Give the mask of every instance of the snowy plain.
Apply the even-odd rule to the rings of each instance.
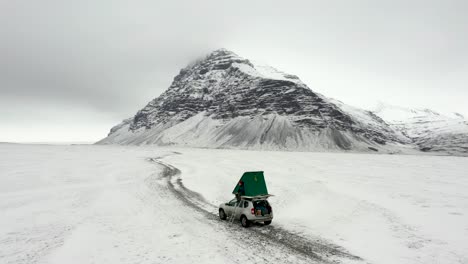
[[[283,152],[216,150],[184,150],[182,156],[171,156],[164,159],[181,170],[184,182],[187,187],[204,195],[213,205],[229,198],[226,194],[233,190],[233,181],[246,170],[264,170],[270,192],[277,196],[270,198],[275,210],[274,223],[311,237],[318,236],[331,240],[372,263],[468,263],[468,177],[468,159],[459,157],[353,154],[337,153]]]
[[[216,205],[232,198],[231,191],[244,171],[264,170],[269,191],[276,196],[270,198],[275,216],[272,226],[314,241],[326,241],[346,249],[349,253],[360,257],[362,263],[468,263],[468,158],[457,157],[328,153],[255,151],[121,146],[63,146],[0,144],[0,263],[247,263],[305,263],[310,261],[287,248],[239,227],[238,223],[230,224],[205,215],[185,204],[173,194],[161,174],[163,168],[148,159],[156,158],[179,169],[180,173],[172,182],[181,181],[184,186],[203,197],[191,196],[205,209],[216,215]],[[342,263],[355,263],[355,259],[336,259]],[[266,226],[250,228],[262,231]]]

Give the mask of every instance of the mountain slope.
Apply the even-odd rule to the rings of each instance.
[[[352,108],[352,113],[346,112],[351,108],[335,100],[330,99],[312,91],[296,76],[283,73],[271,67],[256,65],[232,52],[222,49],[213,52],[206,57],[193,63],[180,71],[169,88],[162,94],[150,102],[131,119],[126,120],[112,129],[109,136],[97,143],[104,144],[131,144],[184,145],[198,147],[303,150],[355,150],[360,151],[393,150],[402,144],[408,143],[408,139],[392,129],[382,119],[370,112]]]
[[[382,118],[393,128],[409,138],[418,146],[420,150],[425,151],[438,152],[452,154],[468,154],[468,122],[463,115],[456,113],[446,114],[442,114],[429,109],[413,109],[401,107],[380,103],[375,110],[374,113]]]

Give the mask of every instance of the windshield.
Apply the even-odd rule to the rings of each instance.
[[[238,199],[234,199],[230,201],[229,200],[228,205],[232,206],[236,205],[238,201],[236,200]]]

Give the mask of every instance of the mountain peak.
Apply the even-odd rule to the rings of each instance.
[[[243,58],[234,52],[226,49],[225,48],[221,48],[213,51],[206,55],[203,59],[199,60],[200,61],[227,61],[240,61],[238,62],[245,61],[249,61],[244,58]]]
[[[235,55],[237,56],[238,55],[234,52],[225,48],[220,48],[218,49],[214,50],[208,54],[211,55],[215,55],[222,54],[226,55],[230,54]]]
[[[219,48],[181,70],[169,88],[139,111],[130,122],[116,126],[102,143],[141,144],[184,144],[207,147],[227,147],[310,150],[315,149],[362,149],[369,152],[368,146],[372,146],[372,152],[390,142],[401,142],[400,138],[392,132],[382,120],[364,111],[353,110],[353,113],[359,113],[358,117],[348,114],[342,105],[337,105],[331,100],[314,92],[295,75],[287,74],[267,65],[257,65],[231,51]]]
[[[222,148],[241,148],[281,150],[350,150],[355,151],[396,153],[417,146],[424,151],[443,151],[468,152],[467,124],[459,114],[454,122],[429,109],[413,109],[393,106],[381,103],[374,112],[366,111],[352,107],[314,92],[296,76],[282,72],[270,66],[256,64],[226,49],[217,49],[182,69],[165,92],[151,101],[133,117],[112,128],[108,136],[98,143],[105,144],[134,144],[179,145],[195,147]],[[427,127],[434,127],[438,134],[434,137]]]
[[[245,58],[240,56],[234,52],[223,48],[213,51],[204,57],[191,64],[182,70],[181,73],[189,71],[198,70],[201,75],[204,75],[209,72],[215,71],[229,71],[232,73],[236,71],[254,78],[267,79],[282,81],[287,81],[295,83],[299,85],[305,86],[299,78],[295,75],[289,74],[268,65],[255,63]]]
[[[182,78],[187,73],[198,73],[202,76],[209,72],[214,71],[223,71],[229,69],[233,63],[244,64],[251,66],[253,66],[248,60],[241,57],[235,53],[223,48],[215,50],[191,63],[186,67],[181,70],[179,76],[175,76],[175,80]]]

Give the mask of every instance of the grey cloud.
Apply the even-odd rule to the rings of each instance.
[[[266,62],[283,70],[299,75],[313,89],[358,106],[368,106],[374,101],[389,99],[394,104],[412,104],[461,112],[468,116],[467,100],[468,22],[466,12],[468,5],[466,1],[238,1],[109,1],[60,1],[56,0],[30,1],[0,1],[0,94],[3,99],[18,100],[18,105],[26,99],[47,103],[54,102],[67,103],[120,117],[130,116],[139,108],[166,89],[179,70],[189,62],[217,48],[224,47],[231,49],[246,57]],[[420,98],[423,91],[429,99]]]
[[[174,70],[183,66],[187,61],[201,52],[208,52],[217,39],[216,27],[223,24],[221,20],[215,23],[207,20],[197,22],[196,15],[190,12],[191,8],[183,9],[176,6],[161,6],[152,2],[131,4],[126,2],[110,1],[99,3],[84,2],[79,4],[64,1],[36,2],[32,1],[28,3],[3,3],[1,29],[0,91],[4,96],[16,95],[51,98],[90,103],[98,107],[116,109],[126,103],[131,104],[139,99],[139,85],[149,89],[145,80],[165,80],[154,83],[155,86],[161,83],[167,85],[168,76],[175,74]],[[157,95],[164,87],[155,87],[153,97]],[[199,28],[206,28],[201,33]]]

